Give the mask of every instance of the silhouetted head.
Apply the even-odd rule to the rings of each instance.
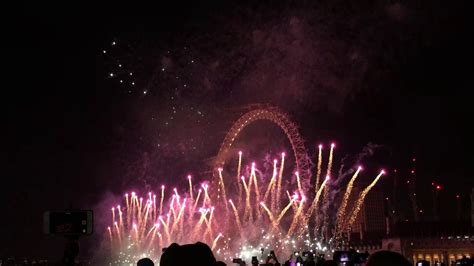
[[[144,258],[140,259],[137,263],[137,266],[154,266],[154,264],[152,260],[148,258]]]
[[[181,246],[175,243],[174,243],[167,248],[161,257],[160,262],[160,266],[188,265],[203,266],[211,266],[216,264],[216,260],[210,248],[205,244],[200,242],[196,242],[198,243],[185,245]]]
[[[410,266],[411,264],[404,256],[398,253],[390,251],[378,251],[380,252],[376,252],[369,256],[366,266]]]
[[[322,265],[325,266],[336,266],[338,265],[337,262],[336,262],[332,260],[327,260],[323,262]]]

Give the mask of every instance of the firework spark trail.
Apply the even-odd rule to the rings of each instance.
[[[173,216],[174,221],[176,218],[176,213],[174,207],[174,201],[176,200],[176,196],[174,195],[173,194],[172,199],[169,206],[171,212]]]
[[[191,175],[188,175],[189,191],[189,193],[191,201],[195,200],[194,199],[193,194],[192,184],[192,180],[190,179],[192,179]]]
[[[136,224],[133,224],[133,231],[132,229],[134,237],[137,244],[140,244],[138,232],[138,228]]]
[[[252,164],[251,177],[249,178],[253,179],[253,181],[255,189],[255,193],[256,197],[255,198],[257,207],[260,202],[260,191],[257,180],[255,169],[255,163]],[[260,208],[256,207],[257,217],[261,216],[260,215]]]
[[[240,216],[232,200],[229,200],[229,202],[231,205],[234,213],[235,219],[236,222],[238,227],[239,233],[241,236],[242,234],[242,228],[240,220]]]
[[[212,220],[214,211],[214,207],[211,207],[211,209],[209,219],[205,219],[205,222],[207,226],[206,230],[203,236],[205,237],[207,235],[210,237],[208,238],[212,240],[213,231],[212,228]]]
[[[135,196],[134,208],[133,212],[134,216],[132,219],[132,223],[134,223],[136,221],[141,219],[141,209],[140,202],[138,196]]]
[[[300,194],[303,194],[303,190],[301,184],[300,177],[298,172],[295,172],[296,177],[297,181],[298,190]]]
[[[223,180],[222,171],[224,169],[220,168],[218,170],[219,173],[220,183],[222,191],[222,196],[226,205],[227,205],[227,199],[226,195],[224,179]]]
[[[273,172],[272,177],[266,191],[264,195],[264,197],[263,201],[266,202],[270,193],[273,189],[275,185],[277,176],[277,171],[276,164],[277,166],[277,161],[275,158],[273,166]],[[271,199],[271,203],[273,200],[274,199]],[[274,194],[273,192],[272,195]]]
[[[157,217],[156,201],[156,196],[154,193],[153,198],[153,220],[156,221]]]
[[[159,237],[159,246],[163,247],[163,238],[161,233],[159,232],[157,232],[157,233]]]
[[[134,219],[135,213],[134,215],[135,207],[135,194],[133,191],[131,194],[130,203],[130,207],[131,208],[127,209],[128,218],[127,216],[127,225],[129,226]]]
[[[327,167],[327,176],[331,176],[332,167],[333,161],[333,153],[335,145],[336,144],[332,143],[331,146],[330,152],[329,159]]]
[[[204,194],[203,207],[209,204],[210,204],[211,200],[208,193],[208,186],[207,184],[203,184],[202,186],[204,190]]]
[[[113,240],[112,233],[110,226],[107,227],[107,228],[110,240],[110,241],[112,245]]]
[[[184,212],[186,204],[186,198],[185,200],[184,198],[183,203],[179,211],[178,215],[176,219],[174,219],[171,231],[171,235],[173,233],[180,222]]]
[[[291,206],[294,212],[295,210],[295,213],[298,206],[296,201],[298,198],[298,194],[294,194],[292,197],[288,191],[286,191],[287,196],[289,200],[292,204]]]
[[[191,211],[191,213],[194,213],[197,207],[199,200],[202,190],[203,189],[199,189],[198,192],[198,194],[194,203],[193,207]]]
[[[167,216],[166,224],[168,227],[169,228],[171,218],[171,214],[168,212],[166,216]]]
[[[149,198],[148,198],[147,202],[149,205],[149,215],[152,221],[153,219],[153,201],[152,194],[150,191],[148,194]]]
[[[239,205],[241,203],[242,193],[242,186],[240,184],[240,179],[242,160],[242,151],[239,151],[239,157],[237,170],[237,174],[236,179],[237,177],[237,181],[236,183],[239,189],[239,194],[238,201]]]
[[[175,194],[174,194],[176,198],[175,205],[176,203],[177,209],[179,209],[181,208],[180,198],[180,195],[178,193],[176,188],[173,189],[173,190]]]
[[[129,201],[128,193],[125,193],[126,204],[126,208],[129,209],[130,208]]]
[[[297,224],[298,226],[299,218],[300,217],[304,204],[305,200],[306,200],[304,196],[302,196],[302,198],[298,207],[296,213],[293,217],[293,219],[290,226],[288,230],[287,237],[291,236],[296,228]]]
[[[205,219],[207,214],[208,210],[201,209],[201,216],[194,229],[192,234],[191,235],[191,239],[195,239],[196,236],[199,232],[201,228],[201,226]]]
[[[130,224],[130,215],[129,217],[128,213],[130,210],[129,194],[127,193],[125,193],[126,206],[127,216],[127,224]]]
[[[323,191],[323,202],[322,206],[323,210],[322,225],[322,232],[324,236],[326,233],[329,216],[328,217],[329,205],[329,184],[326,184],[326,187]],[[332,171],[333,159],[333,153],[335,145],[336,144],[332,143],[331,146],[329,158],[327,168],[327,176],[331,176]],[[317,228],[318,226],[319,228],[320,224],[318,221]]]
[[[112,221],[115,222],[115,207],[112,207]]]
[[[181,219],[179,221],[179,227],[178,231],[179,231],[181,237],[183,236],[184,232],[184,224],[185,218],[183,217],[184,215],[184,213],[181,217]],[[191,204],[192,203],[188,204],[184,203],[184,210],[188,205],[190,206]],[[190,209],[192,208],[188,208]]]
[[[135,193],[133,191],[131,194],[129,205],[127,208],[127,225],[129,225],[131,224],[131,220],[133,216],[133,212],[134,198]],[[126,200],[128,197],[128,192],[126,195]]]
[[[309,218],[317,207],[318,204],[321,197],[322,192],[325,188],[326,184],[330,178],[328,175],[325,180],[324,180],[316,194],[316,195],[307,213],[308,217],[309,220]]]
[[[154,243],[155,236],[160,233],[158,232],[157,232],[160,226],[160,224],[159,223],[155,223],[155,224],[150,231],[152,237],[151,238],[149,242],[149,244],[147,248],[148,249],[150,249]]]
[[[345,214],[346,210],[350,197],[353,187],[353,185],[359,173],[362,169],[362,168],[363,167],[359,166],[355,173],[354,173],[347,186],[340,206],[336,217],[336,227],[337,233],[340,233],[341,226],[346,213]]]
[[[124,226],[123,221],[122,212],[120,206],[120,205],[117,206],[119,213],[119,228],[123,229],[121,230],[120,231],[121,236],[124,233],[122,232],[124,227],[123,224]]]
[[[131,208],[131,221],[134,221],[136,216],[136,208],[137,204],[138,200],[137,202],[137,197],[135,193],[136,192],[132,192],[131,203],[132,207]],[[128,224],[130,225],[131,223],[129,222]]]
[[[171,237],[169,231],[168,223],[164,221],[162,217],[160,215],[159,219],[161,223],[162,223],[165,230],[165,234],[167,238],[167,241],[170,242]],[[167,214],[167,218],[169,222],[169,220],[170,214]]]
[[[163,209],[164,191],[164,187],[165,188],[163,184],[161,187],[161,195],[160,206],[160,210],[159,214],[161,217]]]
[[[243,214],[244,219],[247,219],[248,216],[251,216],[250,195],[250,194],[249,190],[245,181],[245,177],[243,175],[241,178],[244,188],[246,195],[246,201],[244,211],[244,216]]]
[[[143,213],[143,197],[140,197],[140,198],[139,204],[137,209],[138,211],[138,215],[137,220],[140,224],[141,219],[142,221]],[[136,233],[138,237],[138,230],[136,230],[137,231]],[[134,223],[134,227],[137,227],[136,223],[135,225]],[[133,228],[136,229],[138,228]]]
[[[276,198],[275,196],[276,200],[274,201],[272,201],[272,206],[271,204],[272,210],[280,209],[280,203],[282,187],[282,178],[283,174],[284,164],[285,153],[284,152],[280,155],[282,156],[279,174],[277,185]]]
[[[212,243],[213,243],[211,247],[211,250],[214,250],[217,244],[218,240],[222,237],[224,236],[220,233],[219,233],[217,237],[216,237]]]
[[[114,222],[114,226],[117,232],[118,240],[120,244],[122,242],[121,237],[120,229],[119,228],[117,222]]]
[[[289,209],[293,204],[294,200],[295,201],[294,199],[290,199],[290,201],[280,213],[275,222],[276,226],[278,226],[281,220]]]
[[[150,202],[149,204],[148,200],[145,206],[145,213],[143,217],[143,220],[139,221],[140,229],[140,234],[144,234],[144,230],[145,231],[148,218],[149,211],[150,207]]]
[[[153,232],[154,232],[156,228],[156,224],[150,228],[145,237],[146,238],[148,238],[152,233]]]
[[[372,182],[371,184],[370,184],[361,192],[359,197],[356,203],[351,215],[346,224],[345,227],[346,230],[349,230],[352,225],[355,221],[356,218],[365,199],[365,198],[370,191],[376,184],[380,178],[381,176],[385,174],[384,170],[382,170]]]
[[[275,226],[275,221],[274,217],[272,213],[265,204],[264,202],[260,202],[260,204],[262,207],[266,212],[267,213],[270,220],[273,226]]]
[[[140,220],[142,215],[143,198],[144,197],[140,197],[140,200],[138,206],[138,220]]]
[[[317,171],[315,187],[315,194],[318,191],[319,187],[321,173],[322,159],[322,146],[321,144],[318,146],[319,150],[318,154]]]
[[[330,178],[331,177],[327,176],[321,185],[314,198],[309,208],[307,209],[306,214],[303,219],[302,225],[299,230],[298,235],[301,235],[309,221],[314,212],[317,208],[318,204],[322,194],[322,192],[325,188],[327,182]],[[317,221],[317,214],[315,218]]]
[[[117,209],[119,214],[119,225],[123,225],[123,219],[122,215],[121,206],[119,205],[117,205]]]

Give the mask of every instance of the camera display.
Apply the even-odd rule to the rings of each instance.
[[[346,262],[350,261],[349,252],[341,252],[338,257],[338,261],[341,262]]]
[[[352,250],[350,251],[338,251],[334,252],[333,256],[333,260],[337,262],[343,263],[350,262],[357,264],[365,263],[366,262],[369,255],[368,253],[360,253]]]
[[[44,212],[43,217],[43,230],[45,234],[70,235],[88,235],[92,234],[93,224],[93,214],[91,210],[84,210],[80,211],[48,211]]]

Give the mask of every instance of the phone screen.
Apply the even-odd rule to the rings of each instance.
[[[47,234],[62,234],[69,235],[73,234],[84,235],[92,233],[93,219],[92,215],[92,211],[48,211],[44,213],[44,232]]]
[[[341,262],[345,262],[349,261],[349,258],[347,253],[342,253],[340,259]]]

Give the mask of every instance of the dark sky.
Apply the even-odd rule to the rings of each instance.
[[[13,30],[4,40],[12,47],[4,52],[14,62],[3,66],[13,68],[14,75],[5,78],[12,83],[2,89],[7,118],[3,128],[4,150],[0,195],[2,218],[0,229],[0,255],[59,257],[62,252],[55,241],[41,235],[41,215],[44,210],[66,208],[71,204],[78,208],[98,208],[107,198],[121,195],[125,189],[179,182],[188,172],[205,173],[208,159],[215,156],[227,130],[248,104],[261,103],[275,105],[286,111],[299,126],[312,156],[318,143],[337,141],[340,159],[347,154],[355,157],[369,142],[382,145],[367,162],[374,173],[382,167],[408,172],[411,157],[416,156],[419,190],[429,189],[432,180],[444,185],[442,208],[450,209],[456,194],[461,192],[467,215],[467,198],[473,184],[470,166],[474,163],[472,132],[472,46],[472,31],[468,28],[469,10],[462,2],[439,3],[431,1],[401,2],[393,1],[291,1],[284,3],[269,1],[248,2],[232,1],[224,3],[217,1],[190,5],[182,1],[173,6],[137,7],[111,5],[85,7],[24,5],[8,26]],[[253,145],[268,146],[269,152],[280,152],[274,143],[284,143],[284,138],[278,128],[254,126],[239,144],[249,151]],[[420,205],[429,208],[429,196]],[[260,140],[272,137],[279,141]]]

